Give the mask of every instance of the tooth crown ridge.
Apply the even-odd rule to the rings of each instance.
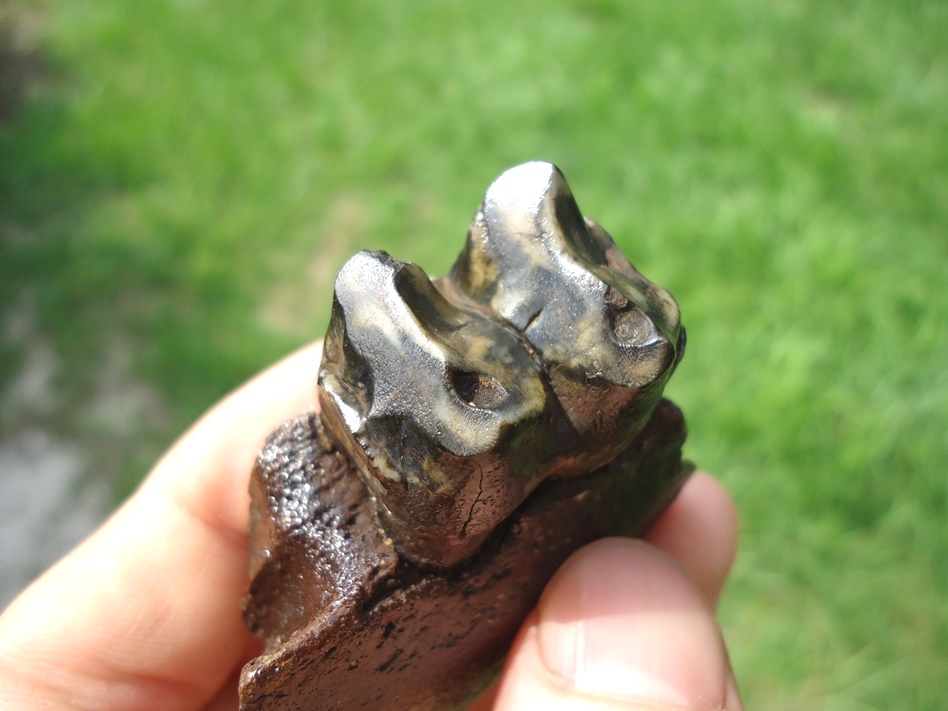
[[[475,552],[492,529],[512,512],[545,477],[585,475],[615,458],[644,427],[682,353],[683,336],[678,309],[672,297],[636,271],[601,227],[583,218],[560,171],[550,163],[528,163],[505,172],[490,188],[473,221],[463,251],[447,277],[433,284],[419,267],[397,261],[383,252],[361,252],[346,264],[338,276],[319,380],[323,419],[333,439],[356,466],[377,501],[379,520],[402,554],[422,565],[450,568]]]

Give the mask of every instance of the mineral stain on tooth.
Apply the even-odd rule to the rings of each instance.
[[[246,666],[241,681],[241,709],[462,709],[491,680],[520,625],[556,568],[578,547],[604,535],[641,533],[674,497],[690,470],[679,454],[685,435],[683,416],[660,393],[681,357],[684,339],[677,305],[668,293],[644,279],[601,227],[583,217],[559,169],[536,161],[508,170],[493,183],[476,213],[460,256],[447,277],[432,282],[420,268],[376,251],[356,254],[339,272],[317,385],[321,413],[307,413],[283,425],[266,443],[251,477],[251,588],[245,604],[246,623],[265,643],[265,653]]]

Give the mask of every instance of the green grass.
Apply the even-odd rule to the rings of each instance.
[[[7,3],[7,44],[36,58],[18,110],[0,126],[0,302],[5,314],[34,314],[34,331],[0,346],[1,382],[9,382],[39,343],[52,346],[62,365],[54,411],[2,412],[4,428],[35,420],[98,444],[102,467],[125,493],[177,431],[231,387],[294,346],[323,334],[334,272],[358,248],[381,248],[442,274],[454,258],[483,190],[502,169],[531,158],[550,158],[565,171],[584,211],[604,224],[644,273],[677,295],[689,330],[689,351],[670,389],[690,420],[689,456],[724,478],[743,511],[743,548],[721,614],[748,708],[940,709],[948,665],[948,294],[948,5],[937,0],[908,2],[523,2],[505,9],[452,1],[434,10],[411,2],[232,3],[49,0]],[[109,381],[149,383],[148,404],[118,430],[101,397]]]

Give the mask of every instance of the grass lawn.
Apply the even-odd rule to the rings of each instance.
[[[177,432],[241,379],[325,330],[334,272],[356,250],[383,248],[438,275],[453,261],[483,190],[504,168],[537,157],[561,166],[585,213],[600,221],[642,271],[678,297],[689,333],[689,351],[668,392],[690,417],[689,456],[724,479],[743,511],[743,547],[720,614],[748,709],[942,709],[948,667],[948,143],[948,4],[939,0],[842,2],[734,0],[716,2],[527,1],[515,4],[441,3],[436,10],[419,3],[77,0],[12,0],[0,7],[0,387],[43,353],[57,363],[53,406],[0,411],[0,429],[39,423],[85,442],[121,498]]]

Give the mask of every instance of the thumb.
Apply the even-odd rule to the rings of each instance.
[[[510,654],[494,707],[495,711],[534,709],[581,709],[587,711],[611,709],[680,709],[736,711],[742,707],[720,633],[702,595],[672,560],[644,542],[615,538],[596,542],[571,557],[552,580],[538,607],[525,625]]]

